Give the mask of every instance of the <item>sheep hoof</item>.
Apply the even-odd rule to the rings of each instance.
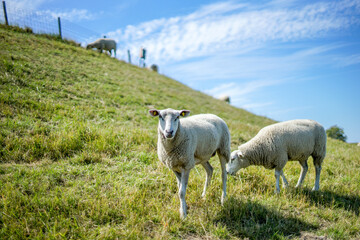
[[[226,199],[226,195],[225,197],[222,197],[221,200],[221,205],[223,206]]]
[[[318,191],[319,189],[315,187],[313,187],[312,190],[312,192]]]

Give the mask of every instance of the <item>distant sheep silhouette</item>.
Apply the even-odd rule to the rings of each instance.
[[[220,96],[218,99],[222,101],[224,101],[230,104],[230,96],[226,95],[222,95],[224,96]]]
[[[88,49],[93,48],[95,48],[99,50],[99,52],[102,52],[102,50],[110,51],[109,52],[111,56],[111,50],[114,50],[114,55],[116,58],[116,44],[115,40],[106,38],[102,38],[88,44],[86,48]]]
[[[156,64],[152,64],[149,68],[151,70],[155,72],[158,72],[158,66]]]

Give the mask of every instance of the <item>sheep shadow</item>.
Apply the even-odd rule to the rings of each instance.
[[[274,209],[268,208],[258,203],[249,201],[245,202],[232,197],[230,197],[226,202],[220,212],[215,216],[214,221],[215,224],[221,224],[225,226],[231,234],[241,238],[258,239],[275,239],[284,237],[286,238],[299,237],[303,231],[310,231],[316,229],[316,226],[305,222],[295,217],[288,215],[284,215],[280,212]]]
[[[333,192],[328,190],[312,191],[309,189],[304,188],[299,190],[294,190],[296,191],[300,191],[300,194],[305,195],[308,200],[316,206],[321,206],[331,208],[342,208],[347,211],[353,212],[356,216],[359,216],[360,208],[360,196],[356,195],[344,195]]]

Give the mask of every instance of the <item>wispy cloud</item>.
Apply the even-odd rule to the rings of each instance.
[[[59,18],[67,20],[71,22],[76,22],[84,20],[92,20],[102,13],[92,13],[85,9],[76,9],[76,8],[68,10],[60,10],[62,11],[54,10],[39,10],[40,6],[44,4],[48,0],[10,0],[6,0],[7,7],[10,11],[14,12],[21,11],[13,17],[25,17],[34,13],[38,15],[45,16],[50,19],[55,19]]]
[[[205,6],[188,15],[164,19],[158,19],[140,24],[135,26],[131,25],[106,34],[114,38],[133,51],[137,51],[140,47],[145,45],[155,62],[176,61],[197,57],[209,56],[220,51],[225,51],[247,47],[251,44],[255,45],[273,41],[281,41],[286,42],[301,39],[307,39],[321,36],[329,31],[344,29],[354,24],[358,24],[359,20],[354,17],[354,12],[359,12],[360,4],[358,0],[345,0],[333,2],[322,2],[303,6],[299,8],[289,7],[266,8],[256,5],[248,5],[231,2],[223,2]],[[279,2],[272,5],[279,6]]]
[[[337,57],[334,59],[339,67],[344,67],[354,65],[360,64],[360,54],[353,54],[349,56],[339,57]]]
[[[42,12],[51,16],[55,18],[59,17],[66,20],[74,22],[85,20],[92,20],[96,18],[96,14],[94,14],[85,9],[71,9],[73,10],[65,11],[54,11],[50,10],[42,11]]]
[[[243,83],[233,83],[235,82],[223,84],[219,86],[212,89],[206,90],[204,91],[207,93],[216,97],[218,97],[222,95],[229,95],[241,97],[248,94],[258,90],[258,89],[270,86],[281,84],[284,80],[260,80],[256,81],[252,81]]]
[[[48,0],[6,0],[6,3],[7,7],[15,8],[20,9],[32,10],[36,9],[41,5],[47,1]]]
[[[250,96],[253,93],[267,87],[274,86],[278,85],[284,82],[284,80],[276,80],[278,81],[270,80],[263,80],[259,81],[252,81],[241,83],[236,83],[234,82],[222,84],[211,89],[205,90],[204,92],[216,98],[226,95],[231,97],[231,104],[244,108],[248,110],[255,111],[256,109],[271,105],[275,102],[271,101],[265,102],[254,102]]]

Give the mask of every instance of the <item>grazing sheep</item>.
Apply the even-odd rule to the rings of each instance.
[[[316,177],[315,184],[313,191],[319,190],[319,185],[321,165],[326,153],[326,134],[324,128],[318,122],[311,120],[293,120],[274,124],[261,129],[256,136],[246,143],[238,147],[238,150],[232,152],[230,162],[227,166],[227,173],[234,175],[240,168],[245,168],[251,165],[261,165],[269,169],[275,169],[276,185],[276,192],[280,193],[279,180],[280,175],[283,180],[283,184],[286,188],[288,184],[283,172],[284,167],[288,161],[299,161],[302,168],[300,176],[296,187],[300,187],[304,179],[308,169],[307,161],[309,156],[312,156],[316,171]]]
[[[158,66],[156,64],[152,64],[149,68],[151,70],[155,72],[158,72]]]
[[[222,95],[224,96],[220,96],[218,99],[222,101],[224,101],[230,104],[230,96],[226,95]]]
[[[111,50],[115,51],[114,52],[114,56],[116,57],[116,44],[115,40],[106,38],[102,38],[88,44],[86,48],[88,49],[93,48],[95,48],[99,50],[99,52],[103,52],[101,51],[104,50],[109,51],[109,52],[111,56]]]
[[[159,117],[157,153],[160,160],[175,173],[179,190],[180,206],[180,216],[185,219],[187,212],[187,207],[185,199],[186,190],[190,171],[196,164],[201,164],[205,169],[207,175],[202,195],[204,197],[206,193],[206,189],[211,180],[213,169],[208,160],[217,153],[220,160],[222,171],[222,195],[221,202],[223,203],[226,196],[226,183],[227,179],[226,164],[229,160],[230,156],[230,134],[226,123],[220,118],[212,114],[204,114],[196,115],[180,120],[179,117],[184,117],[189,115],[191,111],[185,110],[175,110],[171,109],[159,110],[154,109],[149,111],[150,115]]]

